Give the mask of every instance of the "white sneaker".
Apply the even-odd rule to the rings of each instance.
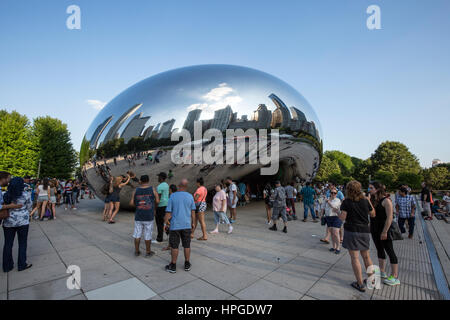
[[[66,210],[68,210],[68,208],[63,208]]]
[[[230,225],[229,229],[228,234],[231,234],[233,230],[233,227]]]

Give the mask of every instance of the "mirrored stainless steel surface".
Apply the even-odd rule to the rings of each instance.
[[[105,106],[99,113],[85,134],[80,153],[80,159],[83,165],[83,173],[99,195],[99,189],[108,175],[121,175],[130,170],[138,177],[143,174],[149,174],[152,183],[156,185],[156,173],[170,170],[174,172],[174,182],[185,176],[191,180],[203,175],[208,187],[229,175],[236,180],[250,174],[262,166],[247,165],[236,168],[229,165],[218,166],[205,174],[201,172],[201,166],[195,166],[184,173],[184,167],[172,164],[169,149],[177,142],[171,142],[171,134],[184,128],[192,133],[195,121],[201,121],[203,131],[213,128],[223,131],[227,129],[280,129],[280,159],[285,181],[296,177],[307,180],[312,179],[318,169],[322,150],[322,136],[320,124],[314,111],[304,97],[288,84],[277,78],[261,71],[244,67],[228,65],[200,65],[177,69],[161,73],[146,79],[125,90]],[[144,159],[136,159],[138,163],[130,165],[122,156],[139,152],[150,152],[162,149],[160,162],[150,164]],[[131,186],[128,191],[123,190],[121,194],[123,207],[127,207]],[[108,169],[104,175],[99,165],[106,163]]]

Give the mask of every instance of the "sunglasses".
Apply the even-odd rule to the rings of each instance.
[[[332,192],[330,193],[336,195],[338,193],[336,192]]]

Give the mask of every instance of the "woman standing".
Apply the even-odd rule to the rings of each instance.
[[[111,210],[111,201],[110,196],[112,191],[113,179],[114,179],[111,175],[109,182],[104,185],[101,191],[105,196],[104,204],[103,217],[103,221],[109,221],[109,214]]]
[[[65,211],[66,209],[67,211],[69,203],[71,205],[71,209],[76,209],[74,205],[72,193],[73,191],[73,187],[72,180],[70,179],[66,181],[64,187],[64,195]]]
[[[55,179],[50,182],[50,187],[49,185],[50,191],[50,196],[49,205],[52,215],[51,219],[56,219],[56,201],[57,187],[56,189],[57,184],[57,180]]]
[[[38,196],[36,208],[31,212],[31,216],[33,214],[34,210],[38,210],[38,214],[41,222],[42,221],[44,216],[50,196],[49,184],[49,180],[45,177],[42,184],[39,183],[36,189],[36,195]]]
[[[114,178],[112,187],[112,191],[110,196],[111,206],[110,204],[109,224],[112,224],[116,223],[114,219],[119,210],[120,206],[120,194],[121,188],[122,188],[126,185],[127,185],[130,180],[130,176],[128,173],[126,177],[121,176]]]
[[[263,196],[265,204],[267,219],[267,224],[271,224],[270,223],[272,219],[272,215],[271,210],[273,206],[271,200],[271,196],[274,191],[270,184],[271,183],[267,183],[263,191]]]
[[[386,193],[385,186],[378,182],[375,182],[369,185],[369,189],[371,200],[375,207],[376,215],[370,219],[370,229],[373,241],[376,247],[381,275],[384,280],[384,284],[392,286],[398,285],[401,283],[398,279],[398,260],[393,247],[393,240],[388,238],[388,232],[393,220],[393,206],[389,194]],[[386,261],[386,253],[388,254],[390,261],[392,274],[388,278],[385,271]]]
[[[339,233],[342,223],[338,216],[340,211],[341,201],[337,197],[337,189],[333,188],[330,193],[330,198],[325,201],[323,210],[326,218],[326,223],[329,230],[331,234],[332,244],[332,248],[330,248],[330,252],[334,252],[336,254],[340,254],[340,238]]]
[[[341,206],[341,212],[338,217],[345,222],[344,227],[344,237],[342,246],[349,250],[353,271],[357,281],[350,285],[361,292],[365,292],[365,283],[363,282],[362,271],[359,259],[360,254],[362,257],[367,271],[372,262],[369,253],[370,240],[369,215],[375,217],[375,212],[369,198],[365,198],[362,192],[362,184],[355,180],[348,183],[346,191],[347,195]]]
[[[28,192],[24,191],[24,182],[22,178],[17,177],[12,179],[4,196],[4,200],[5,204],[22,204],[21,208],[9,210],[10,217],[3,220],[4,239],[3,256],[3,272],[10,272],[14,267],[14,263],[12,253],[12,248],[14,243],[15,235],[17,232],[19,245],[18,256],[18,271],[22,271],[31,267],[33,265],[27,263],[27,241],[29,226],[29,217],[32,206],[31,196]]]
[[[198,240],[207,241],[207,235],[205,219],[205,212],[207,207],[206,202],[207,190],[204,186],[203,178],[197,178],[197,189],[194,194],[194,200],[196,207],[196,213],[193,222],[192,227],[191,238],[193,238],[195,229],[196,229],[198,222],[200,222],[201,229],[203,234]]]
[[[213,209],[216,226],[214,230],[209,233],[215,234],[219,233],[219,225],[221,220],[229,226],[228,234],[232,234],[233,228],[226,214],[227,210],[227,199],[225,191],[223,189],[221,184],[216,184],[215,189],[216,193],[213,199]]]

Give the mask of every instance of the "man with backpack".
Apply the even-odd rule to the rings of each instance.
[[[281,217],[283,221],[284,225],[283,232],[287,234],[287,227],[286,204],[286,191],[281,185],[280,181],[276,181],[275,184],[276,187],[272,195],[273,210],[272,217],[273,226],[268,229],[277,232],[277,228],[276,224],[277,220]]]

